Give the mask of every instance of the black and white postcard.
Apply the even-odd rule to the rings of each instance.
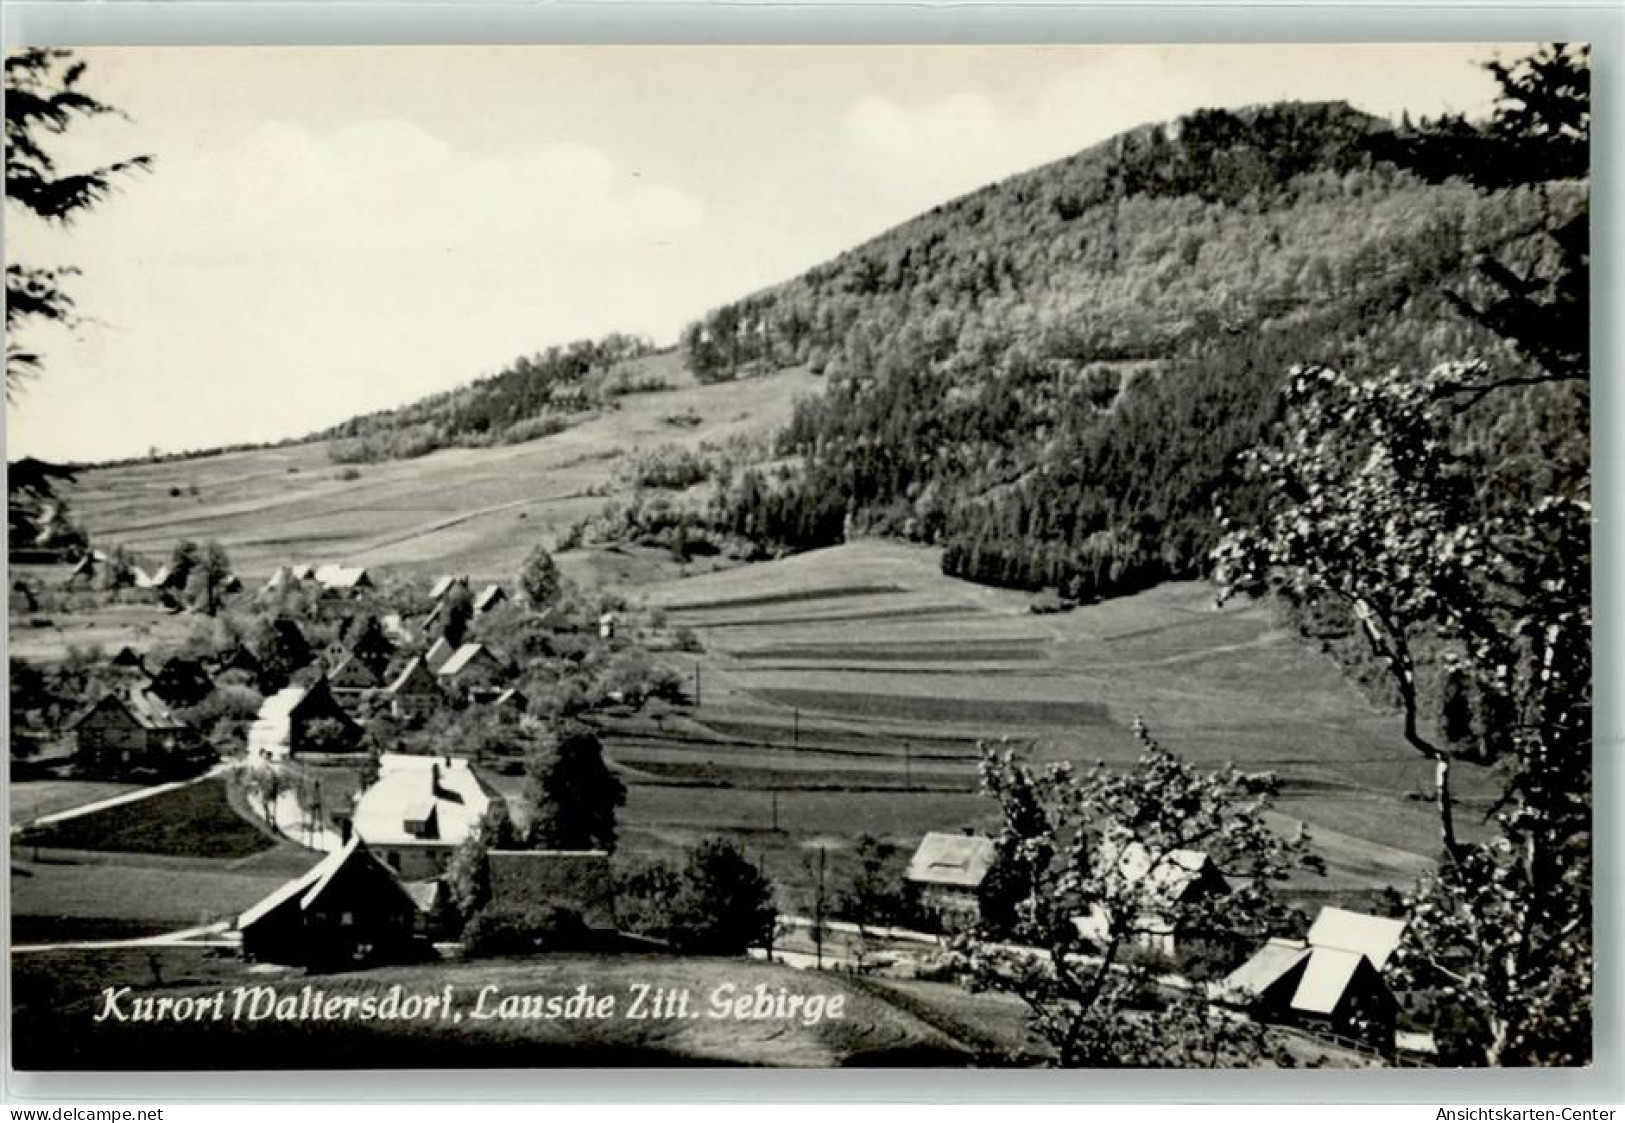
[[[1590,53],[1586,45],[1530,42],[1141,47],[32,47],[5,55],[11,1061],[26,1071],[665,1067],[1439,1068],[1590,1065],[1593,1046]]]

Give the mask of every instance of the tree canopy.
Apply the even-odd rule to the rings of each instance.
[[[63,226],[109,197],[120,177],[152,167],[152,156],[140,155],[84,170],[63,169],[51,152],[51,141],[84,120],[119,112],[81,88],[87,64],[65,49],[27,48],[5,57],[6,198],[37,218]],[[70,266],[29,265],[13,261],[7,264],[7,310],[6,393],[14,397],[25,380],[41,371],[44,357],[18,340],[18,331],[31,321],[75,322],[75,303],[65,284],[76,271]]]

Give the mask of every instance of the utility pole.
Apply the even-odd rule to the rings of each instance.
[[[909,742],[905,740],[904,749],[905,785],[906,790],[913,790],[911,766],[911,746]]]
[[[816,966],[818,970],[823,970],[823,945],[824,935],[823,922],[825,879],[825,871],[827,848],[821,844],[819,848],[818,871],[818,885],[815,903],[815,920],[814,933],[816,956]]]
[[[694,668],[694,700],[695,708],[698,709],[701,704],[701,664],[697,659]]]
[[[779,830],[779,795],[778,791],[775,787],[771,792],[771,828],[776,834]]]
[[[793,708],[793,736],[792,745],[793,749],[799,749],[799,707]]]

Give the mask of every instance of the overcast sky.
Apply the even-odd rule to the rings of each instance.
[[[619,329],[666,342],[707,308],[790,276],[940,201],[1138,125],[1200,107],[1339,98],[1381,115],[1486,112],[1495,87],[1477,63],[1516,46],[814,49],[805,48],[91,49],[85,88],[130,115],[80,126],[59,144],[70,166],[150,152],[156,166],[69,229],[45,228],[7,206],[8,260],[81,267],[72,289],[86,322],[73,332],[33,327],[27,341],[46,352],[46,371],[8,411],[8,454],[86,460],[291,436],[492,373],[522,353]]]

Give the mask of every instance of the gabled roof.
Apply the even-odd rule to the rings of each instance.
[[[1208,877],[1224,881],[1205,852],[1187,848],[1175,849],[1154,860],[1151,851],[1139,840],[1131,839],[1117,847],[1116,862],[1118,874],[1129,884],[1146,880],[1150,894],[1170,903],[1179,902],[1194,885]],[[1112,861],[1113,842],[1102,843],[1102,856],[1106,862]]]
[[[353,836],[343,847],[331,852],[305,873],[289,881],[243,913],[238,919],[237,926],[240,930],[248,927],[279,908],[294,902],[301,911],[308,910],[319,901],[340,871],[353,863],[364,863],[385,874],[399,888],[404,899],[416,906],[416,901],[390,870],[380,862],[367,848],[359,836]]]
[[[475,596],[473,604],[475,612],[484,612],[497,603],[506,598],[506,593],[500,585],[492,583],[486,586]]]
[[[124,646],[108,661],[114,666],[134,669],[145,670],[145,658],[128,646]]]
[[[461,646],[441,664],[437,672],[442,677],[455,677],[476,663],[485,663],[497,670],[505,670],[503,663],[487,647],[479,643],[466,643]]]
[[[387,688],[388,692],[393,695],[412,695],[439,694],[439,687],[433,675],[426,666],[422,656],[415,656]]]
[[[612,929],[615,925],[613,882],[608,852],[595,851],[492,851],[488,854],[491,902],[495,908],[561,907],[577,912],[590,929]]]
[[[516,688],[510,687],[505,689],[492,700],[491,704],[495,706],[516,706],[522,709],[529,704],[526,696]]]
[[[436,578],[429,591],[430,599],[438,600],[445,596],[455,586],[468,584],[468,576],[442,575]]]
[[[1324,907],[1311,927],[1308,940],[1273,938],[1226,978],[1222,988],[1245,998],[1255,998],[1276,985],[1292,985],[1292,975],[1298,974],[1289,1005],[1299,1011],[1324,1015],[1333,1014],[1352,984],[1365,970],[1381,984],[1381,969],[1397,947],[1406,922]]]
[[[1230,973],[1222,987],[1248,997],[1259,995],[1296,968],[1309,954],[1308,948],[1302,941],[1272,937],[1249,959]]]
[[[923,839],[911,860],[905,875],[907,880],[929,884],[971,889],[979,888],[996,860],[996,847],[993,840],[984,836],[930,831]]]
[[[424,657],[425,663],[430,669],[437,672],[451,656],[455,650],[449,642],[443,636],[436,639],[430,647]]]
[[[1308,933],[1308,941],[1311,946],[1357,952],[1365,955],[1377,969],[1382,970],[1402,940],[1406,925],[1405,920],[1380,917],[1332,907],[1321,908]]]
[[[351,653],[345,656],[333,669],[330,678],[332,684],[339,687],[364,689],[376,687],[382,684],[382,678],[368,662]]]
[[[372,586],[370,575],[364,567],[356,567],[337,565],[323,565],[315,568],[313,575],[316,581],[327,589],[351,589]]]
[[[140,727],[149,731],[162,732],[185,730],[191,728],[175,714],[162,699],[145,689],[136,689],[123,694],[112,692],[106,694],[79,714],[71,723],[69,728],[76,728],[93,714],[109,706],[121,709]]]
[[[440,844],[458,845],[492,808],[504,816],[507,809],[500,796],[481,778],[466,759],[386,753],[379,760],[379,778],[361,794],[354,813],[354,830],[371,845],[408,845],[423,839],[406,829],[406,822],[426,822],[432,812]]]
[[[1365,958],[1361,953],[1336,949],[1312,947],[1301,979],[1291,1001],[1293,1009],[1311,1013],[1329,1015],[1335,1011]]]

